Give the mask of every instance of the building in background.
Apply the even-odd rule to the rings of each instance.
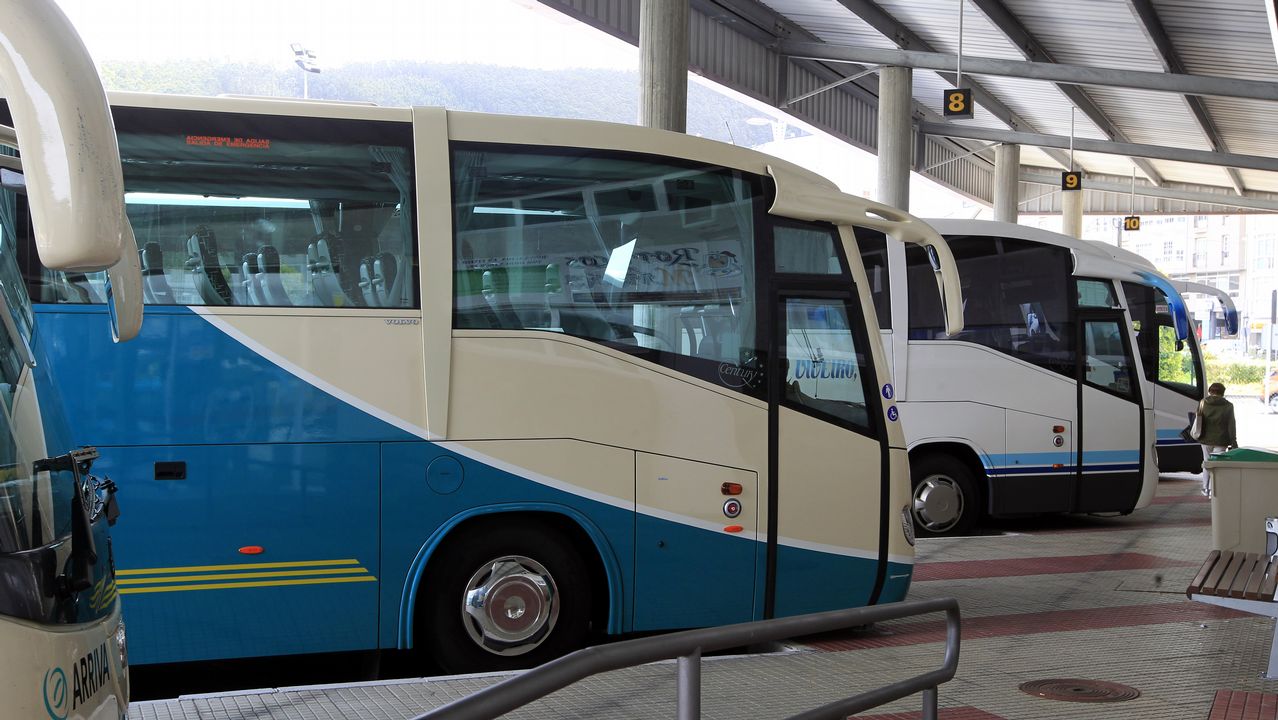
[[[1114,244],[1137,253],[1153,262],[1162,272],[1175,279],[1192,281],[1211,285],[1228,293],[1239,309],[1241,328],[1238,350],[1260,352],[1264,345],[1264,331],[1269,325],[1271,292],[1278,288],[1278,271],[1275,267],[1275,258],[1278,253],[1278,214],[1229,214],[1225,215],[1193,215],[1143,216],[1140,231],[1128,232],[1122,229],[1123,216],[1109,215],[1084,216],[1083,233],[1085,238]],[[1187,300],[1203,340],[1220,338],[1224,333],[1223,311],[1214,299],[1192,295]],[[1059,216],[1022,216],[1021,223],[1059,231]]]

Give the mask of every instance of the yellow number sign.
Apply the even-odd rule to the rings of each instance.
[[[944,91],[943,100],[943,117],[948,118],[969,119],[973,117],[973,108],[971,88],[953,88]]]

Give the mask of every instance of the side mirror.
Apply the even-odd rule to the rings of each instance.
[[[106,291],[106,299],[113,339],[117,342],[129,341],[139,333],[142,322],[143,306],[143,293],[139,253],[134,252],[123,253],[118,262],[108,270],[108,281]],[[129,245],[136,245],[131,228],[126,222],[124,229]]]

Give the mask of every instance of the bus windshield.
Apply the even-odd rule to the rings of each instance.
[[[1164,386],[1193,397],[1201,396],[1204,380],[1202,361],[1195,343],[1180,339],[1173,316],[1175,303],[1168,303],[1168,297],[1162,290],[1138,283],[1124,282],[1123,289],[1127,299],[1137,337],[1137,351],[1147,377]]]

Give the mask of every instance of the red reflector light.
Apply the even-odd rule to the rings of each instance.
[[[1064,467],[1064,465],[1060,463],[1056,463],[1052,465],[1053,469],[1060,469]]]
[[[724,527],[724,531],[730,533],[739,533],[744,530],[743,526],[737,525],[732,525]]]
[[[1056,425],[1052,429],[1053,433],[1061,433],[1065,432],[1066,426]]]
[[[740,495],[743,491],[743,487],[740,483],[724,482],[721,486],[721,493],[724,495]]]
[[[262,554],[265,549],[261,546],[246,546],[238,549],[239,554],[254,555]]]

